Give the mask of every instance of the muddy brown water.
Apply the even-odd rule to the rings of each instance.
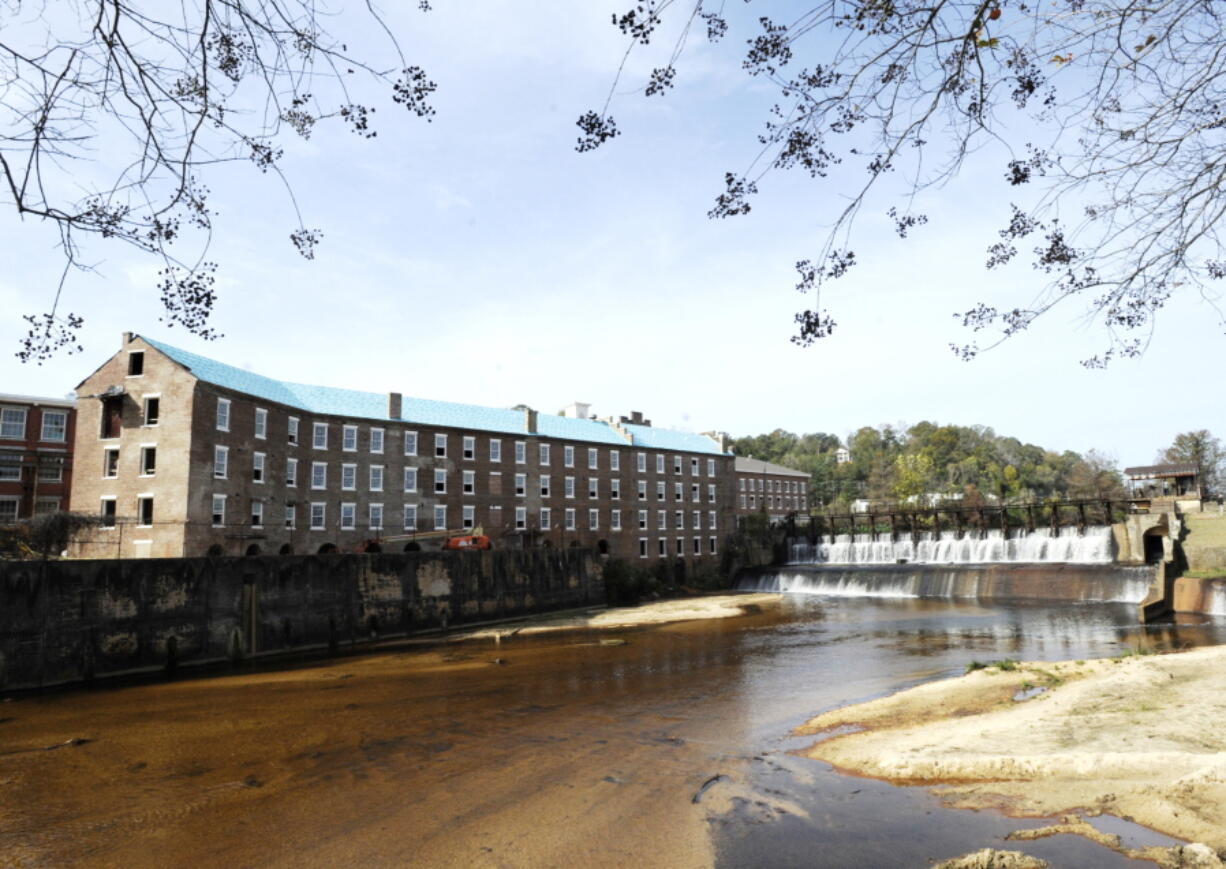
[[[1106,604],[1044,605],[792,597],[777,607],[739,618],[643,628],[411,646],[360,656],[224,675],[14,698],[0,705],[0,864],[120,866],[573,866],[577,865],[915,867],[988,846],[1018,848],[1062,867],[1144,866],[1075,836],[1005,844],[1008,832],[1044,821],[944,808],[931,791],[845,776],[795,753],[814,739],[791,736],[792,729],[823,710],[957,673],[971,660],[1107,657],[1132,647],[1171,648],[1226,642],[1226,618],[1141,627],[1131,606]],[[1109,819],[1124,836],[1145,837],[1145,831]]]

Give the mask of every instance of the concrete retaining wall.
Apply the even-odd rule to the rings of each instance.
[[[0,562],[0,691],[89,680],[95,677],[260,655],[277,655],[312,647],[333,647],[416,631],[556,609],[605,603],[601,565],[589,550],[545,550],[223,558]]]

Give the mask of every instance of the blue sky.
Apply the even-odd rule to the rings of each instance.
[[[861,425],[934,421],[984,425],[1052,449],[1103,449],[1124,464],[1148,462],[1176,433],[1198,427],[1226,433],[1212,368],[1223,343],[1217,317],[1210,307],[1179,297],[1166,309],[1146,357],[1090,372],[1076,364],[1104,344],[1074,302],[1019,338],[969,364],[955,359],[947,344],[970,340],[952,315],[977,303],[1022,304],[1042,287],[1028,266],[996,274],[983,270],[984,249],[1009,212],[999,155],[980,155],[956,182],[931,192],[923,204],[932,221],[902,242],[890,232],[883,201],[858,225],[861,265],[823,297],[839,324],[834,336],[807,350],[789,344],[793,313],[807,301],[794,291],[794,261],[814,254],[841,201],[837,191],[793,172],[768,176],[749,216],[720,222],[706,218],[725,172],[744,169],[758,149],[754,136],[775,94],[739,69],[745,30],[734,28],[725,44],[712,48],[697,40],[679,68],[676,89],[662,100],[628,92],[660,56],[633,57],[613,110],[624,135],[590,155],[573,151],[578,114],[602,103],[625,45],[602,4],[489,2],[439,3],[426,15],[411,8],[388,15],[410,62],[421,64],[439,85],[431,125],[380,104],[376,139],[364,142],[339,127],[318,130],[309,142],[287,138],[285,166],[307,225],[325,232],[315,262],[301,260],[288,241],[294,214],[278,182],[243,165],[223,168],[207,179],[220,214],[208,256],[222,265],[214,324],[226,337],[208,344],[160,324],[153,265],[118,245],[92,245],[87,251],[98,272],[69,278],[66,307],[86,316],[85,353],[25,367],[8,354],[24,330],[19,314],[45,309],[61,267],[48,228],[0,214],[0,348],[0,392],[63,395],[118,347],[121,331],[132,330],[278,378],[502,406],[523,402],[548,412],[580,399],[602,415],[641,410],[658,425],[748,434],[779,428],[846,434]],[[112,166],[120,155],[100,151],[98,163]]]

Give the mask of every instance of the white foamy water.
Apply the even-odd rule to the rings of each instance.
[[[983,533],[967,532],[959,539],[957,532],[945,531],[935,538],[931,532],[923,532],[915,542],[906,533],[891,541],[888,534],[868,534],[824,536],[817,543],[795,542],[791,544],[789,564],[861,565],[909,563],[922,564],[1059,563],[1099,564],[1113,561],[1113,540],[1110,526],[1090,526],[1083,532],[1071,527],[1061,528],[1055,533],[1045,527],[1028,533],[1023,530],[1011,531],[1007,536],[997,528]]]

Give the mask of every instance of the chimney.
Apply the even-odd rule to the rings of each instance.
[[[388,392],[387,415],[389,419],[400,419],[402,416],[402,411],[403,397],[401,393],[395,392]]]
[[[702,432],[706,436],[712,439],[717,445],[720,453],[728,453],[728,437],[727,432],[717,431]]]
[[[131,343],[133,339],[133,333],[129,331],[122,332],[122,345],[126,346],[126,345]]]
[[[643,414],[639,411],[631,411],[630,423],[639,425],[643,424]]]
[[[569,418],[582,419],[588,419],[590,416],[590,404],[582,402],[574,402],[562,409],[559,415]]]
[[[525,420],[525,429],[528,434],[537,434],[538,412],[528,407],[523,408]]]

